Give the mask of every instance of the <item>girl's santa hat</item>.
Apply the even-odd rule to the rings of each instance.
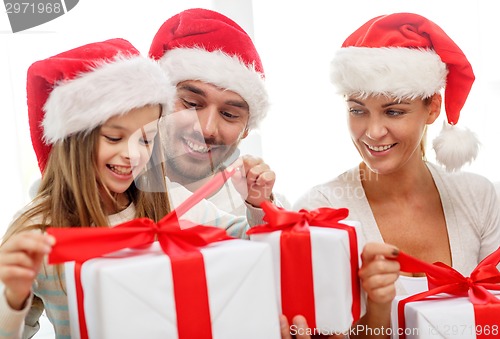
[[[479,142],[474,134],[468,130],[461,130],[455,126],[475,79],[472,68],[463,52],[439,26],[422,16],[410,13],[397,13],[377,17],[367,22],[347,38],[331,63],[331,80],[337,87],[340,93],[350,95],[374,95],[381,94],[403,99],[427,98],[445,88],[444,97],[444,104],[448,122],[433,143],[436,154],[436,160],[451,171],[459,169],[466,163],[474,160],[478,152]]]
[[[43,173],[51,149],[51,145],[69,136],[79,132],[89,132],[97,127],[113,116],[123,114],[135,108],[139,108],[151,104],[163,104],[163,114],[171,110],[174,100],[175,90],[167,76],[156,62],[146,57],[141,56],[137,49],[124,39],[112,39],[106,41],[88,44],[33,63],[28,70],[27,79],[27,99],[31,138],[41,172]]]
[[[232,20],[217,12],[204,9],[196,8],[183,11],[167,20],[159,29],[151,44],[149,54],[153,59],[158,60],[160,64],[169,75],[174,85],[187,80],[200,80],[237,93],[246,101],[250,108],[249,129],[255,128],[267,113],[268,105],[268,97],[264,82],[264,70],[258,53],[249,35],[237,24]]]

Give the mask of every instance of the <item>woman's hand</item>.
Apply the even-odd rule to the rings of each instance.
[[[367,293],[368,300],[376,304],[390,304],[396,295],[395,283],[399,276],[400,264],[395,260],[400,251],[393,246],[383,243],[367,243],[365,246],[361,255],[362,265],[359,271],[359,275],[362,287]]]
[[[361,285],[367,294],[367,309],[366,313],[357,324],[356,329],[368,327],[388,328],[390,325],[390,318],[391,304],[396,294],[395,283],[399,276],[400,264],[395,260],[400,251],[394,246],[382,243],[367,243],[365,246],[361,255],[362,265],[358,273],[361,281]],[[313,330],[308,328],[306,319],[302,316],[298,315],[293,318],[293,322],[290,326],[286,317],[283,314],[280,318],[281,335],[282,339],[309,339],[320,338],[337,339],[344,338],[344,335],[314,335]],[[353,337],[368,337],[361,330],[360,333],[353,333]]]
[[[14,309],[19,310],[23,308],[26,300],[29,296],[31,291],[32,285],[42,264],[44,256],[50,252],[55,240],[51,235],[43,234],[39,231],[26,231],[14,235],[5,242],[0,248],[0,279],[5,286],[5,295],[10,306]]]
[[[390,328],[391,310],[391,304],[396,295],[396,290],[395,283],[399,276],[400,266],[396,259],[399,253],[398,249],[391,245],[383,243],[367,243],[365,246],[361,255],[362,265],[358,273],[361,281],[361,286],[367,292],[366,312],[361,318],[355,326],[356,332],[351,334],[351,338],[390,338],[382,329],[386,328]],[[376,336],[369,333],[382,333]],[[379,331],[372,331],[379,328]]]

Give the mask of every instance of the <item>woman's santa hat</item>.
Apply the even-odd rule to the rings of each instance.
[[[478,152],[479,142],[474,134],[468,130],[461,130],[456,127],[461,110],[467,98],[475,78],[471,66],[463,52],[439,26],[422,16],[409,13],[398,13],[377,17],[367,22],[347,38],[331,63],[331,80],[337,87],[340,93],[350,95],[376,95],[381,94],[403,99],[427,98],[445,88],[444,103],[448,122],[433,143],[436,154],[436,160],[451,171],[459,169],[466,163],[474,160]]]
[[[33,63],[28,70],[27,79],[27,99],[31,138],[41,172],[45,169],[52,144],[62,140],[71,135],[81,132],[90,132],[113,116],[123,114],[135,108],[139,108],[151,104],[163,104],[163,114],[171,110],[175,95],[175,90],[167,76],[156,62],[146,57],[141,56],[137,49],[124,39],[112,39],[106,41],[88,44]]]
[[[230,90],[238,94],[246,101],[250,108],[249,129],[255,128],[267,113],[268,105],[268,97],[264,82],[264,70],[258,53],[249,35],[237,24],[232,20],[221,14],[210,10],[197,8],[183,11],[167,20],[159,29],[151,44],[149,54],[153,59],[158,60],[160,64],[169,75],[175,85],[185,80],[198,80],[212,84],[218,87]]]

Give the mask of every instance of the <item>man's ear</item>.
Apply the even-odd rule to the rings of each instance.
[[[244,139],[248,136],[249,132],[249,130],[247,129],[245,129],[242,134],[241,138],[239,139]]]
[[[440,93],[436,93],[431,97],[431,101],[429,105],[428,104],[429,114],[428,118],[426,122],[427,124],[431,124],[437,119],[440,114],[442,102],[442,97]]]

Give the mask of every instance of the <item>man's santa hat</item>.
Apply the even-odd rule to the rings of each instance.
[[[331,80],[337,87],[340,93],[350,95],[376,95],[381,94],[402,99],[428,98],[445,87],[444,104],[448,122],[433,143],[436,154],[436,160],[451,171],[461,168],[465,163],[473,161],[477,155],[479,142],[474,134],[468,130],[461,130],[455,126],[475,78],[471,66],[463,52],[439,26],[422,16],[409,13],[398,13],[377,17],[367,22],[347,38],[331,63]]]
[[[175,85],[185,80],[199,80],[239,94],[249,104],[250,114],[248,129],[255,128],[267,113],[268,105],[268,97],[264,82],[264,70],[258,53],[249,35],[236,23],[220,13],[204,9],[197,8],[183,11],[167,20],[159,29],[151,44],[149,54],[153,59],[158,60],[160,64],[169,75]]]
[[[135,108],[139,108],[151,104],[162,104],[163,114],[172,109],[175,95],[175,90],[167,76],[156,62],[146,57],[141,56],[137,49],[124,39],[112,39],[106,41],[88,44],[33,63],[28,69],[27,78],[27,100],[31,138],[41,172],[43,173],[53,144],[79,132],[90,132],[113,116],[123,114]]]

